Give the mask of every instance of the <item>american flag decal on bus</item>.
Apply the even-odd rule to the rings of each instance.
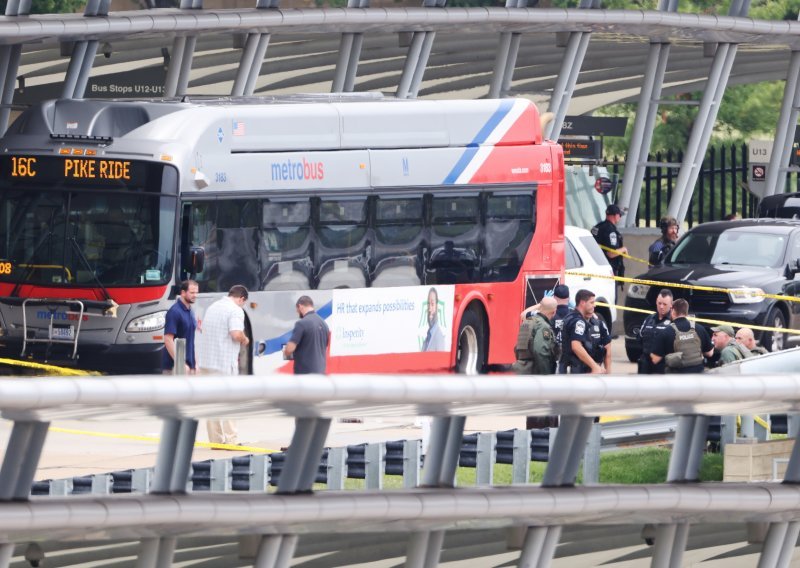
[[[243,121],[233,120],[232,123],[232,132],[233,136],[241,136],[245,135],[245,124]]]

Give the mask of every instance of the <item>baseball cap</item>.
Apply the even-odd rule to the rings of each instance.
[[[732,326],[728,325],[720,325],[715,327],[711,327],[713,332],[721,332],[726,334],[731,337],[735,337],[735,333]]]
[[[620,215],[622,214],[622,210],[615,204],[610,204],[609,206],[608,204],[606,211],[606,215]]]
[[[555,298],[564,299],[569,299],[569,290],[568,286],[561,284],[555,286],[553,293]]]

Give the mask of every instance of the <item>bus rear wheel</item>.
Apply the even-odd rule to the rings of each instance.
[[[486,363],[485,340],[485,333],[482,318],[475,310],[469,309],[464,314],[460,323],[457,342],[456,365],[456,372],[460,374],[475,375],[482,373]]]

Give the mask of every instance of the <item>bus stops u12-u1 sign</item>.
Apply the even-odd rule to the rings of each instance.
[[[426,351],[450,351],[452,340],[454,286],[450,285],[412,287],[353,289],[337,289],[333,291],[332,312],[329,322],[331,333],[331,356],[368,355],[391,353],[410,353]]]

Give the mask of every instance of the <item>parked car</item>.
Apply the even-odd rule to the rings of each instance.
[[[764,297],[764,294],[800,296],[800,280],[794,280],[800,269],[800,220],[771,218],[712,222],[699,225],[687,232],[668,255],[663,266],[654,267],[637,278],[665,282],[664,286],[635,284],[629,285],[625,303],[627,307],[654,310],[656,296],[662,288],[669,288],[675,297],[689,300],[690,314],[697,317],[731,322],[735,325],[750,326],[757,325],[778,328],[797,328],[800,324],[800,304],[786,300]],[[638,330],[646,314],[626,310],[623,318],[628,358],[633,361],[639,358]],[[753,330],[765,349],[776,351],[784,348],[788,339],[785,333]],[[673,287],[674,283],[730,289],[729,292]]]
[[[569,287],[571,300],[573,303],[576,292],[581,289],[587,289],[595,293],[597,301],[608,303],[609,307],[597,306],[596,312],[603,317],[610,331],[613,323],[617,317],[617,312],[615,304],[615,282],[611,277],[613,272],[607,258],[596,242],[590,231],[582,228],[567,225],[565,229],[565,267],[568,272],[565,275],[565,284]],[[587,274],[595,274],[599,277],[569,274],[570,269]]]

